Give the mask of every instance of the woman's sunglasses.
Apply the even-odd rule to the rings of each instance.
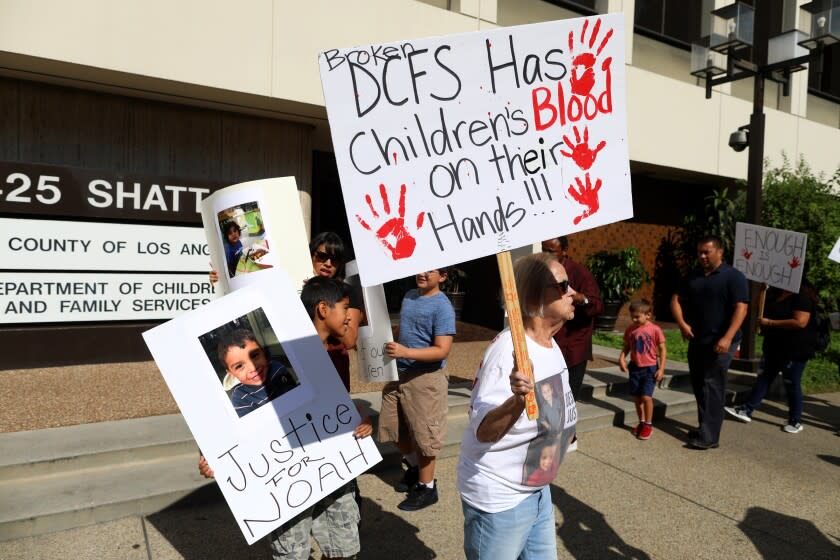
[[[562,281],[548,284],[548,286],[556,288],[561,296],[565,295],[568,291],[569,283],[568,279]]]
[[[318,262],[326,263],[329,259],[334,265],[342,261],[333,253],[329,253],[321,251],[316,251],[313,255]]]

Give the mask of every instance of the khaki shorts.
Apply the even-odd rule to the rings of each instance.
[[[446,436],[448,407],[448,377],[442,369],[425,373],[400,373],[398,382],[392,382],[385,385],[382,395],[382,402],[379,419],[378,437],[381,442],[404,442],[409,439],[414,441],[420,453],[427,457],[435,457],[440,453]]]

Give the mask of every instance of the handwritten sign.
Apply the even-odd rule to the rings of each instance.
[[[623,15],[613,14],[433,38],[325,51],[319,57],[321,76],[346,209],[363,286],[378,284],[426,270],[528,245],[552,236],[578,231],[633,217],[626,131]]]
[[[733,266],[742,272],[748,279],[793,292],[799,292],[804,267],[807,239],[807,234],[739,222],[736,225],[736,233]]]
[[[195,439],[209,463],[222,492],[248,544],[254,542],[382,460],[371,437],[356,440],[352,432],[361,419],[323,347],[296,291],[284,274],[275,271],[255,276],[249,284],[192,312],[186,313],[143,334],[146,342]],[[225,343],[243,328],[255,337],[242,342],[246,354],[256,362],[255,354],[265,358],[267,372],[262,383],[271,400],[257,405],[239,396],[248,389],[226,393],[223,380],[227,353],[239,351],[239,343]]]
[[[362,288],[364,303],[364,308],[367,325],[360,327],[357,342],[357,354],[359,378],[366,382],[385,382],[398,380],[398,371],[396,365],[396,360],[386,355],[384,348],[385,344],[394,340],[383,285],[376,285]],[[347,282],[354,284],[359,281],[357,261],[349,261],[346,266]]]

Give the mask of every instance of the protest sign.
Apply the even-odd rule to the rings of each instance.
[[[248,284],[262,274],[252,274],[277,268],[287,274],[291,283],[300,290],[303,281],[312,275],[311,260],[308,253],[308,242],[294,176],[259,180],[237,184],[217,191],[201,203],[201,214],[213,265],[219,275],[219,283],[222,293],[228,293]]]
[[[772,228],[747,223],[737,222],[733,263],[734,268],[740,270],[748,279],[792,292],[799,292],[804,267],[807,239],[807,234],[791,231]]]
[[[250,284],[153,329],[142,335],[154,358],[199,447],[215,473],[216,480],[247,542],[252,543],[382,460],[371,437],[356,440],[352,432],[361,419],[334,368],[293,286],[283,274],[254,275]],[[247,391],[264,389],[259,404],[246,396]],[[224,387],[231,376],[240,382],[228,394]],[[238,365],[249,359],[254,367],[241,373]]]
[[[829,259],[834,261],[840,263],[840,239],[839,237],[834,245],[828,256]]]
[[[633,217],[626,131],[623,15],[612,14],[447,36],[324,51],[319,57],[321,77],[348,220],[363,286],[373,285],[427,270],[509,250],[561,234],[570,233]]]
[[[356,346],[358,363],[359,377],[364,382],[385,382],[398,380],[398,373],[396,365],[396,360],[386,355],[384,348],[385,344],[393,341],[393,334],[384,291],[384,287],[380,284],[361,288],[364,301],[364,310],[367,324],[360,327]],[[346,281],[355,285],[359,280],[356,260],[348,262],[345,268],[347,276]]]

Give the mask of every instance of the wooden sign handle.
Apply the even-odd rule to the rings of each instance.
[[[497,259],[506,309],[514,347],[515,361],[517,370],[527,375],[533,384],[535,381],[526,343],[524,325],[520,308],[510,252],[505,251],[497,254]],[[538,406],[534,392],[532,391],[525,395],[525,406],[528,419],[533,420],[538,417]]]
[[[763,316],[765,304],[767,286],[766,283],[763,287],[759,297],[758,307],[758,311],[755,328],[757,334],[761,334],[761,329],[760,320]]]

